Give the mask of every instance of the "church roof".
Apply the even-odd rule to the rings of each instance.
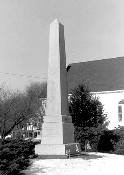
[[[87,84],[90,90],[90,91],[94,92],[109,91],[120,90],[124,90],[124,57],[117,57],[119,58],[115,58],[99,60],[84,62],[68,64],[70,65],[67,67],[68,77],[68,84],[69,92],[72,88],[73,90],[78,84],[85,83]]]

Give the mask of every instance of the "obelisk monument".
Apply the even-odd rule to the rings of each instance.
[[[41,155],[65,155],[66,153],[66,148],[67,144],[74,143],[74,130],[71,118],[69,115],[68,104],[68,97],[67,82],[66,61],[65,45],[64,34],[64,27],[56,18],[50,25],[49,47],[48,71],[47,93],[47,100],[46,115],[44,116],[44,120],[42,130],[41,140],[41,144],[35,146],[35,153]]]

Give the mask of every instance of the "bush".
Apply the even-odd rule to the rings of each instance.
[[[80,143],[81,147],[81,149],[86,151],[86,146],[87,142],[89,143],[91,148],[90,151],[97,151],[97,147],[100,137],[101,132],[100,132],[98,128],[90,127],[89,127],[82,129],[82,127],[75,127],[75,135],[76,141],[78,141]],[[83,133],[82,131],[83,129]]]
[[[118,135],[115,131],[116,130],[104,130],[101,135],[100,138],[98,145],[97,150],[101,152],[110,152],[108,153],[113,152],[115,151],[115,148],[120,139],[119,133]]]
[[[29,159],[31,155],[34,155],[34,148],[35,146],[33,142],[28,140],[29,141],[27,141],[20,139],[6,139],[3,145],[1,142],[0,147],[0,171],[5,174],[7,175],[12,174],[16,174],[20,171],[28,167],[30,163]]]
[[[117,154],[124,155],[124,127],[117,127],[119,128],[115,129],[115,133],[119,136],[119,141],[117,143],[114,147],[114,153]]]

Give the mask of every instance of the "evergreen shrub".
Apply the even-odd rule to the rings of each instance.
[[[34,155],[34,148],[35,146],[33,142],[29,140],[27,141],[26,139],[26,141],[22,139],[8,139],[3,142],[5,143],[0,143],[0,172],[1,174],[12,175],[18,174],[21,170],[26,169],[30,164],[30,156]]]

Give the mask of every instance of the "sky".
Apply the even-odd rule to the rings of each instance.
[[[112,58],[117,57],[124,56],[124,0],[0,0],[0,85],[7,85],[11,89],[15,89],[24,90],[27,85],[28,87],[30,83],[36,81],[41,82],[47,80],[47,76],[49,45],[49,26],[52,21],[56,18],[64,25],[65,33],[66,55],[66,59],[67,65],[71,63],[102,59]]]

